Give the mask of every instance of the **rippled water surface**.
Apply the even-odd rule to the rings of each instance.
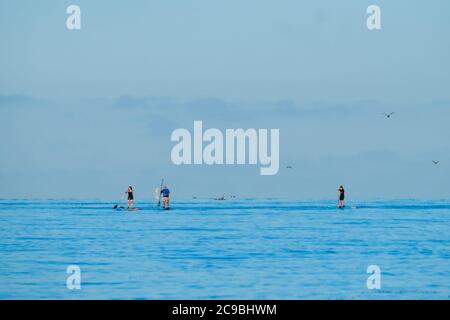
[[[153,203],[140,204],[143,210],[134,212],[112,210],[113,202],[0,200],[0,299],[357,299],[450,299],[450,201],[385,201],[353,202],[344,210],[336,210],[334,202],[325,201],[313,202],[262,200],[248,200],[234,201],[201,201],[173,202],[173,210],[167,211],[158,210]],[[66,287],[66,267],[74,264],[81,268],[81,290],[70,291]],[[382,271],[381,290],[367,290],[368,265],[378,265]]]

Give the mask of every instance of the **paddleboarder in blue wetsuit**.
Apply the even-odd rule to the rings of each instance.
[[[162,207],[165,208],[169,208],[169,202],[170,190],[166,187],[168,186],[164,186],[161,191],[160,193],[162,194],[163,198],[163,202]]]

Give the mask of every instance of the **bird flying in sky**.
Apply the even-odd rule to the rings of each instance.
[[[383,113],[384,116],[388,118],[392,118],[390,117],[396,113],[394,112],[390,112],[392,113]]]

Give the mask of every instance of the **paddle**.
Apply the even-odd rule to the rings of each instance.
[[[160,187],[159,192],[158,202],[157,206],[160,206],[161,204],[161,192],[164,182],[164,178],[163,180],[162,178]]]
[[[125,193],[123,193],[119,202],[113,206],[113,209],[117,209],[120,202],[123,200]]]

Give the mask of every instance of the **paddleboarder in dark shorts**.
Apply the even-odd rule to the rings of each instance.
[[[166,187],[168,186],[164,186],[160,193],[162,194],[163,198],[163,203],[162,207],[165,208],[169,208],[169,202],[170,190]]]
[[[127,191],[128,199],[128,208],[133,207],[134,205],[133,189],[132,186],[129,186]]]
[[[343,186],[341,185],[338,190],[339,201],[338,204],[338,208],[342,208],[346,205],[344,203],[345,195],[345,191]]]

